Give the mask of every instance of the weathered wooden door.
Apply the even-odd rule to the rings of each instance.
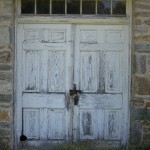
[[[59,25],[55,24],[18,24],[17,43],[17,109],[19,114],[17,114],[17,133],[18,141],[21,134],[22,128],[29,141],[33,141],[40,142],[45,141],[94,140],[107,140],[116,143],[126,144],[128,135],[127,136],[128,124],[128,67],[129,59],[128,54],[129,50],[128,45],[128,27],[124,25],[79,25],[63,24]],[[77,88],[73,90],[73,84]],[[74,93],[70,95],[70,90]]]
[[[129,58],[128,54],[129,50],[128,35],[128,26],[116,25],[79,25],[76,27],[75,40],[75,47],[74,51],[75,56],[74,79],[74,83],[76,84],[76,88],[81,90],[81,93],[78,94],[78,105],[74,105],[74,110],[73,131],[74,139],[76,140],[80,139],[81,140],[99,140],[112,141],[119,144],[126,144],[127,140],[128,126],[127,128],[128,122],[128,72]]]
[[[18,25],[17,52],[17,68],[18,72],[17,76],[18,110],[18,129],[18,141],[21,134],[22,127],[23,129],[23,133],[28,137],[28,142],[33,141],[53,141],[57,140],[64,141],[68,141],[70,138],[70,127],[69,98],[69,91],[72,87],[73,67],[72,69],[73,55],[73,51],[71,29],[71,25],[50,25],[38,24],[40,25],[32,24],[22,24]],[[23,110],[23,115],[20,114]]]

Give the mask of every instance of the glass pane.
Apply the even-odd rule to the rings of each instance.
[[[53,0],[52,3],[52,14],[65,14],[65,0]]]
[[[24,14],[34,14],[34,4],[35,0],[22,0],[21,3],[21,13]]]
[[[68,0],[67,5],[67,14],[80,14],[80,0]]]
[[[100,14],[110,14],[111,10],[110,12],[111,8],[110,3],[110,0],[100,0],[102,1],[98,1],[97,6],[97,13]]]
[[[37,14],[49,14],[49,7],[50,3],[49,5],[49,0],[37,0]]]
[[[83,0],[82,3],[82,14],[95,14],[96,3],[95,0]]]
[[[126,2],[124,1],[120,2],[122,1],[117,1],[119,2],[116,1],[114,2],[113,3],[113,14],[126,14]]]

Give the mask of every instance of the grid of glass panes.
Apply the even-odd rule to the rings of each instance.
[[[125,15],[126,13],[126,0],[21,0],[21,14],[44,14],[85,14],[97,15],[100,14],[107,14],[114,15],[112,14],[119,15]]]

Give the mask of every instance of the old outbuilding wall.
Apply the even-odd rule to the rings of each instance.
[[[14,111],[13,102],[13,71],[14,43],[14,0],[0,0],[0,149],[2,150],[6,150],[12,147],[13,137],[13,109]]]
[[[133,32],[132,55],[132,74],[131,79],[132,83],[131,94],[131,106],[130,110],[131,114],[130,113],[131,118],[130,133],[130,145],[142,146],[150,144],[150,0],[133,0],[133,29],[132,34]],[[14,44],[15,38],[15,28],[14,24],[15,20],[14,16],[15,8],[14,9],[15,1],[13,0],[0,0],[0,149],[5,150],[12,149],[14,140],[13,135],[14,122],[13,119],[13,113],[15,110],[15,98],[13,101],[14,87],[13,81],[14,77],[14,72],[15,48]]]
[[[150,0],[134,0],[133,3],[133,49],[132,53],[133,55],[132,60],[133,64],[132,73],[132,89],[131,114],[131,125],[130,129],[131,133],[131,144],[142,145],[150,145]]]

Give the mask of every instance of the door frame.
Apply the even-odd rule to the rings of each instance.
[[[128,61],[129,65],[127,72],[128,74],[128,100],[126,103],[126,108],[128,113],[126,116],[128,117],[127,132],[127,137],[126,142],[127,146],[129,145],[130,133],[130,110],[131,90],[131,78],[132,60],[132,40],[133,42],[132,33],[132,0],[127,0],[127,15],[126,17],[118,18],[112,17],[114,18],[109,17],[103,18],[97,18],[84,19],[79,17],[80,18],[76,18],[68,17],[70,18],[62,17],[63,18],[52,17],[26,16],[20,16],[20,14],[18,12],[18,2],[21,0],[15,0],[16,11],[15,14],[15,39],[14,64],[14,123],[13,127],[14,135],[14,139],[13,144],[14,142],[14,147],[17,148],[17,143],[19,139],[17,139],[17,129],[16,129],[18,126],[18,114],[20,110],[20,104],[18,99],[18,95],[17,77],[18,73],[17,52],[17,45],[18,31],[17,33],[18,25],[21,24],[35,24],[41,23],[46,24],[56,24],[54,23],[61,24],[83,24],[88,25],[86,24],[99,25],[127,25],[129,29],[129,46],[128,44],[129,50],[129,54],[128,58],[129,62]],[[91,19],[92,19],[92,23],[91,20]]]

